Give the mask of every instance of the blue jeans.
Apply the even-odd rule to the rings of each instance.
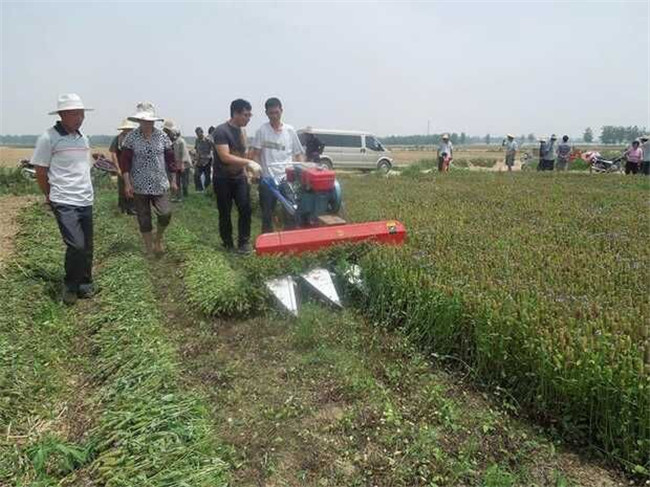
[[[65,263],[65,275],[64,282],[67,289],[74,292],[78,291],[80,285],[92,284],[93,238],[93,206],[80,207],[51,202],[51,206],[59,227],[61,235],[66,246]]]

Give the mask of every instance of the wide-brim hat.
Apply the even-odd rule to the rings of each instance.
[[[156,116],[155,106],[150,102],[141,102],[136,105],[136,113],[133,115],[128,117],[128,120],[137,122],[144,121],[162,121],[165,119]]]
[[[539,138],[538,141],[541,142],[546,142],[546,137],[543,136]]]
[[[138,124],[129,120],[125,118],[119,127],[117,127],[117,130],[129,130],[138,128]]]
[[[180,132],[180,129],[175,123],[172,119],[165,119],[164,123],[162,127],[163,130],[168,130],[172,132]]]
[[[505,136],[508,138],[510,138],[514,139],[516,137],[512,134],[509,133]]]
[[[646,141],[650,139],[650,136],[648,135],[643,135],[639,137],[641,141]]]
[[[552,134],[550,138],[552,140],[557,140],[557,136],[554,134]]]
[[[47,113],[50,115],[55,115],[62,111],[77,110],[82,109],[80,110],[91,111],[95,109],[86,107],[85,107],[81,99],[78,94],[72,93],[65,94],[59,95],[57,102],[57,109]]]
[[[447,134],[443,134],[442,137],[442,139],[449,139],[449,135]]]

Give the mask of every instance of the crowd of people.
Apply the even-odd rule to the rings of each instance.
[[[225,122],[209,129],[207,137],[200,126],[195,129],[196,139],[193,150],[189,150],[179,128],[172,119],[159,117],[153,104],[149,102],[138,103],[135,112],[124,120],[110,146],[111,160],[118,174],[118,205],[121,212],[136,216],[146,254],[159,255],[164,252],[164,233],[172,218],[172,203],[181,202],[188,195],[190,172],[194,168],[194,184],[196,191],[201,192],[212,186],[216,198],[219,218],[219,233],[224,249],[246,254],[251,252],[251,182],[262,177],[272,178],[279,182],[287,165],[306,160],[303,147],[294,128],[282,121],[283,107],[279,98],[269,98],[264,106],[268,121],[257,130],[250,148],[245,130],[252,116],[252,106],[247,100],[237,99],[230,104],[230,118]],[[63,301],[71,305],[79,298],[91,297],[94,291],[92,277],[93,243],[93,189],[90,171],[90,148],[88,138],[80,131],[86,112],[94,110],[85,106],[78,94],[66,94],[59,97],[56,109],[49,114],[59,114],[60,120],[38,138],[31,162],[36,169],[37,181],[57,221],[66,249]],[[262,215],[262,232],[273,232],[273,213],[277,199],[266,185],[259,185],[259,198]],[[238,213],[238,226],[235,240],[231,217],[233,203]],[[323,146],[313,142],[308,145],[314,159]],[[155,126],[155,122],[164,122],[161,129]]]

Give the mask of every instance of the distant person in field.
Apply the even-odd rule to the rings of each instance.
[[[512,167],[514,166],[515,162],[516,155],[518,150],[518,145],[513,134],[507,134],[506,150],[505,159],[505,163],[508,169],[508,171],[512,171]]]
[[[80,298],[89,298],[94,294],[92,275],[93,249],[93,201],[94,195],[91,177],[92,161],[88,138],[80,132],[85,116],[85,112],[93,109],[85,107],[80,97],[75,93],[59,95],[56,110],[49,113],[51,115],[59,114],[60,120],[39,137],[30,162],[35,167],[38,184],[50,205],[66,247],[64,287],[61,298],[65,304],[72,305]]]
[[[552,171],[554,170],[555,160],[555,141],[558,139],[554,133],[550,138],[548,142],[544,145],[543,156],[543,170]]]
[[[176,184],[178,188],[172,201],[177,202],[182,202],[184,197],[188,197],[189,176],[192,163],[186,142],[181,135],[181,129],[171,120],[169,119],[164,121],[163,130],[172,142],[172,148],[174,152],[175,168],[178,170],[169,177],[176,177]]]
[[[642,152],[643,152],[642,161],[641,172],[645,175],[650,176],[650,136],[646,135],[640,137]]]
[[[306,157],[307,161],[316,163],[320,163],[320,157],[322,154],[325,146],[315,134],[307,133],[305,135],[305,149]]]
[[[449,139],[449,134],[444,134],[440,143],[437,149],[438,171],[442,172],[447,170],[449,165],[453,159],[453,146]]]
[[[625,170],[625,175],[632,174],[637,174],[641,168],[643,159],[643,151],[640,146],[640,140],[634,140],[629,148],[624,152],[624,156],[626,161]]]
[[[196,154],[196,160],[194,178],[194,182],[196,191],[201,192],[210,185],[211,179],[211,172],[213,160],[213,153],[214,147],[211,139],[205,136],[202,127],[196,127],[195,131],[196,137],[194,150]],[[214,129],[215,128],[211,127],[213,133]]]
[[[127,198],[125,192],[124,180],[122,176],[122,169],[120,166],[120,161],[124,139],[130,131],[138,127],[137,124],[125,118],[118,129],[120,133],[112,139],[109,149],[111,156],[111,160],[113,164],[118,171],[118,206],[121,212],[130,215],[135,215],[134,203],[132,198]]]
[[[217,201],[219,216],[219,230],[223,245],[226,250],[234,250],[231,216],[233,201],[238,209],[238,252],[244,254],[249,253],[253,250],[250,244],[251,222],[251,214],[250,187],[247,175],[247,170],[259,177],[261,167],[254,161],[247,158],[247,138],[244,129],[252,116],[252,107],[248,101],[241,99],[236,99],[230,104],[230,120],[216,127],[211,136],[216,148],[216,155],[214,163],[213,186]]]
[[[139,227],[147,255],[153,253],[160,255],[164,250],[163,235],[171,219],[171,210],[168,190],[177,191],[176,178],[168,178],[168,172],[173,173],[181,170],[176,168],[172,142],[164,132],[154,126],[155,122],[164,120],[156,116],[154,104],[148,102],[137,103],[136,113],[128,119],[139,123],[139,127],[127,135],[123,144],[122,163],[126,195],[134,198]],[[153,236],[152,207],[157,217],[157,233]]]
[[[568,168],[572,147],[568,142],[570,138],[565,134],[562,138],[562,142],[558,145],[557,150],[557,171],[566,171]]]
[[[283,109],[281,101],[277,98],[268,98],[265,103],[265,112],[269,120],[257,130],[252,145],[252,158],[261,165],[263,177],[273,179],[277,186],[285,179],[285,169],[295,161],[304,162],[304,150],[295,130],[291,125],[285,124],[282,120]],[[262,215],[262,233],[273,232],[273,214],[277,200],[275,195],[266,184],[259,184],[259,198]]]
[[[543,171],[544,169],[544,158],[543,160],[545,149],[546,143],[546,139],[542,136],[539,140],[539,161],[537,167],[537,171]]]

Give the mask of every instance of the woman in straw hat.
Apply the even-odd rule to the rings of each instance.
[[[177,173],[171,141],[163,131],[154,127],[154,122],[164,120],[156,116],[154,104],[147,102],[142,102],[137,105],[135,114],[127,118],[139,123],[139,128],[133,130],[124,138],[121,163],[122,167],[126,197],[133,197],[140,229],[147,254],[153,252],[159,256],[164,250],[163,243],[163,234],[171,219],[171,211],[169,197],[170,181],[166,172]],[[157,216],[157,231],[154,237],[152,233],[152,207]],[[171,178],[171,188],[174,193],[177,189],[176,178]]]
[[[124,180],[122,174],[122,169],[119,163],[122,151],[124,139],[129,132],[138,127],[137,123],[124,119],[121,125],[116,129],[121,132],[116,136],[114,137],[109,147],[109,151],[111,155],[111,161],[117,170],[118,172],[118,206],[121,212],[131,215],[135,214],[133,199],[126,197],[125,192]]]
[[[513,134],[507,134],[506,150],[505,159],[505,163],[508,169],[508,171],[512,171],[512,167],[514,166],[515,162],[516,154],[518,149],[518,145]]]

